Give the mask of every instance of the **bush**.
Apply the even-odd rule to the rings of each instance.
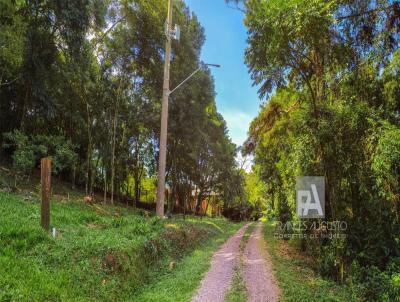
[[[17,130],[13,132],[7,133],[4,136],[8,143],[5,144],[5,148],[13,147],[15,150],[12,156],[14,168],[18,171],[25,174],[29,174],[35,166],[36,160],[36,154],[37,152],[36,147],[29,143],[29,139],[28,136]]]
[[[374,266],[368,267],[361,267],[357,262],[353,262],[351,269],[351,276],[350,282],[356,292],[369,301],[400,301],[400,266],[394,262],[390,263],[385,271],[383,271]]]
[[[10,149],[12,153],[13,165],[16,170],[26,175],[30,174],[34,168],[38,165],[41,158],[49,156],[52,158],[52,171],[56,174],[58,174],[74,165],[77,160],[77,155],[74,151],[75,147],[70,141],[61,136],[45,136],[41,135],[33,136],[29,136],[17,130],[4,134],[6,142],[4,146],[6,149]]]

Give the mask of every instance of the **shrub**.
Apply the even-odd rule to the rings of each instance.
[[[13,165],[16,170],[28,176],[38,164],[41,158],[49,156],[52,158],[52,171],[56,174],[58,174],[74,165],[77,160],[77,155],[74,151],[75,147],[70,141],[61,136],[46,136],[42,135],[32,136],[27,135],[18,130],[4,134],[6,142],[4,148],[12,150]]]
[[[13,132],[9,132],[4,135],[5,139],[9,142],[4,145],[5,148],[13,147],[15,150],[12,156],[14,168],[18,171],[25,174],[29,174],[35,166],[36,160],[36,147],[30,144],[28,136],[17,130]]]
[[[392,262],[388,265],[386,270],[382,271],[375,266],[365,267],[360,266],[357,262],[353,262],[351,269],[351,276],[350,282],[355,290],[357,292],[362,296],[369,301],[400,301],[400,266],[394,262]]]

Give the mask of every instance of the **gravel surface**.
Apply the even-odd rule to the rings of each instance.
[[[244,254],[244,269],[243,276],[248,292],[248,302],[262,302],[279,301],[279,289],[273,274],[270,257],[266,249],[264,240],[262,234],[262,225],[260,222],[254,229],[247,244]]]
[[[225,293],[229,287],[234,273],[234,269],[240,258],[240,243],[243,235],[248,225],[245,225],[233,236],[229,238],[213,256],[211,262],[211,267],[210,269],[202,281],[201,285],[194,297],[192,298],[192,302],[223,302],[224,300]]]

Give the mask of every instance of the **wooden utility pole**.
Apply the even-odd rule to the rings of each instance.
[[[164,217],[165,181],[166,159],[167,133],[168,111],[169,85],[170,69],[171,41],[172,18],[173,12],[173,0],[168,0],[168,13],[166,33],[167,33],[166,48],[165,58],[164,73],[163,92],[162,103],[161,122],[160,135],[159,158],[158,176],[157,195],[157,199],[156,212],[159,217]]]
[[[50,228],[50,199],[51,177],[51,158],[42,158],[41,161],[41,199],[42,197],[41,206],[41,225],[47,232]]]

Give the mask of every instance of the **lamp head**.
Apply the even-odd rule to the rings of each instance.
[[[209,66],[218,68],[222,67],[218,64],[213,64],[201,62],[200,64],[202,69],[205,69],[206,66]]]

